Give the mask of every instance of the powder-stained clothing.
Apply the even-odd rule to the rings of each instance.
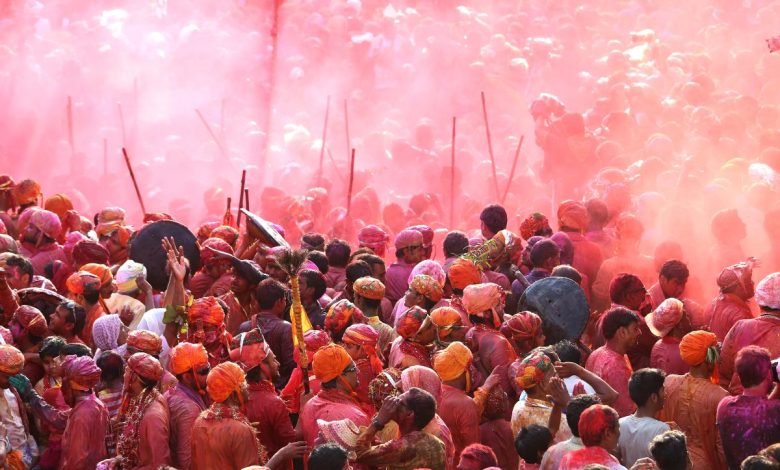
[[[499,468],[506,469],[514,469],[518,468],[519,462],[519,456],[514,446],[514,434],[511,427],[510,422],[504,419],[494,419],[496,420],[487,421],[480,425],[480,442],[492,449],[496,456]]]
[[[232,419],[207,420],[200,415],[194,424],[192,432],[192,470],[240,470],[246,467],[259,464],[259,456],[253,428],[245,423]]]
[[[654,265],[654,261],[650,256],[632,253],[628,255],[621,254],[605,260],[601,265],[597,275],[592,285],[592,296],[593,306],[598,309],[605,308],[611,303],[609,288],[612,280],[615,276],[621,273],[631,273],[637,276],[642,282],[644,286],[651,286],[658,278]]]
[[[193,425],[198,416],[206,407],[204,401],[196,392],[180,383],[166,392],[165,397],[168,402],[170,413],[170,445],[173,463],[176,468],[183,470],[191,469],[191,442]]]
[[[430,352],[426,346],[420,344],[403,338],[399,336],[391,343],[388,359],[388,367],[395,368],[402,370],[415,365],[419,365],[431,368],[432,364],[430,358]]]
[[[705,317],[709,319],[709,330],[717,336],[721,343],[735,323],[740,320],[753,318],[750,308],[747,302],[734,294],[730,293],[721,293],[710,305],[706,310]]]
[[[474,363],[486,379],[497,366],[512,364],[517,358],[517,354],[505,336],[498,331],[486,327],[482,325],[477,325],[467,333],[467,342],[477,345]]]
[[[376,347],[377,351],[381,352],[384,357],[388,357],[390,346],[397,336],[398,336],[393,327],[385,323],[377,316],[368,316],[367,322],[379,335],[379,339]]]
[[[622,461],[626,466],[631,467],[639,458],[653,458],[647,448],[654,437],[670,430],[670,425],[650,417],[638,417],[634,415],[622,417],[619,421],[620,428],[619,447],[622,457]]]
[[[445,470],[446,464],[445,446],[440,440],[432,435],[422,431],[415,431],[380,445],[364,449],[356,448],[357,458],[356,463],[371,467],[386,467],[391,470],[412,470],[420,468],[426,468],[432,470]]]
[[[246,415],[249,421],[255,424],[260,442],[265,448],[270,457],[284,446],[295,440],[295,434],[287,408],[281,398],[277,395],[272,383],[267,381],[256,383],[249,383],[249,399],[246,405]]]
[[[516,436],[522,428],[532,424],[536,424],[544,427],[548,427],[549,419],[553,408],[552,403],[542,400],[530,398],[516,402],[512,411],[511,427],[513,435]],[[572,437],[572,434],[565,417],[562,417],[558,431],[553,437],[553,443],[563,442]]]
[[[86,313],[85,323],[79,336],[86,345],[90,347],[94,352],[95,346],[92,336],[92,329],[95,321],[106,314],[103,309],[99,301],[88,310]]]
[[[584,446],[580,438],[573,435],[570,439],[553,445],[547,449],[543,456],[540,466],[540,470],[557,470],[563,457],[572,452],[583,448]]]
[[[370,418],[360,407],[357,401],[343,392],[336,389],[321,389],[318,394],[309,400],[303,407],[300,414],[300,421],[304,439],[312,447],[319,433],[317,420],[334,421],[347,418],[359,427],[370,425]]]
[[[273,313],[268,311],[258,313],[253,319],[260,328],[262,332],[266,342],[279,362],[279,371],[280,377],[274,384],[280,388],[285,385],[288,381],[292,372],[297,366],[294,359],[294,355],[292,335],[292,327],[290,323],[280,318]],[[255,326],[253,323],[251,327]]]
[[[595,446],[584,447],[575,451],[571,452],[563,457],[557,470],[580,470],[591,464],[599,464],[605,466],[611,470],[626,470],[626,467],[620,464],[617,458],[612,455],[602,447]]]
[[[596,278],[603,260],[601,248],[596,244],[586,239],[585,236],[577,232],[566,232],[573,245],[574,251],[574,255],[572,263],[573,267],[588,277],[590,283],[594,282]],[[592,288],[588,284],[587,289]]]
[[[768,314],[764,314],[754,319],[742,320],[736,323],[723,342],[720,359],[720,382],[722,386],[727,387],[732,394],[739,394],[743,390],[734,366],[737,353],[746,346],[753,345],[765,348],[769,351],[770,357],[775,358],[780,356],[780,317]]]
[[[34,275],[45,276],[45,268],[47,264],[52,263],[59,260],[67,264],[67,259],[64,251],[62,247],[55,243],[45,244],[36,248],[26,243],[21,243],[19,247],[19,254],[28,258],[32,264]]]
[[[636,409],[636,404],[631,400],[628,389],[628,383],[633,371],[627,356],[619,353],[606,344],[593,352],[588,358],[586,364],[586,368],[600,377],[618,392],[618,399],[611,405],[618,413],[621,417],[631,415]]]
[[[251,317],[260,311],[258,303],[252,294],[249,305],[242,305],[232,291],[219,297],[228,307],[228,312],[225,321],[226,330],[232,335],[237,335],[242,323],[251,319]]]
[[[403,298],[409,286],[408,279],[415,265],[416,264],[408,264],[399,259],[397,262],[390,265],[386,271],[386,288],[385,297],[388,298],[394,305],[399,299]]]
[[[672,374],[683,375],[689,372],[690,366],[682,360],[679,350],[680,339],[669,336],[665,336],[657,341],[652,350],[650,360],[650,367],[663,370],[668,374]]]
[[[443,384],[441,398],[437,406],[437,410],[439,415],[446,424],[452,434],[452,439],[455,446],[455,455],[458,457],[465,447],[473,443],[478,443],[480,438],[479,427],[480,416],[477,406],[472,398],[465,394],[462,390]]]
[[[728,468],[738,470],[742,461],[749,456],[757,453],[772,444],[780,442],[780,400],[770,399],[763,397],[739,395],[741,396],[726,396],[719,404],[717,410],[717,425],[720,435]]]
[[[346,267],[341,267],[329,266],[326,274],[325,275],[326,287],[332,289],[338,293],[343,291],[346,283]]]
[[[658,418],[665,422],[673,421],[686,434],[689,454],[693,464],[693,470],[721,470],[726,468],[722,444],[716,425],[716,412],[719,402],[729,394],[721,387],[712,383],[707,379],[694,377],[688,374],[685,375],[668,375],[664,383],[665,395],[664,406]]]
[[[169,443],[170,429],[170,416],[168,407],[164,397],[160,396],[148,407],[141,421],[139,431],[139,440],[140,444],[138,466],[135,470],[155,470],[164,465],[171,465],[171,460]]]

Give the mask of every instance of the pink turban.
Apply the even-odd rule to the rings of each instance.
[[[422,233],[416,230],[406,229],[398,233],[395,238],[395,246],[396,250],[398,250],[413,246],[423,246],[423,237]]]
[[[428,275],[437,281],[442,288],[445,285],[447,276],[442,267],[438,262],[431,260],[425,260],[416,264],[409,276],[407,281],[410,285],[417,275],[422,274]]]
[[[502,288],[496,284],[493,283],[471,284],[464,289],[464,294],[462,299],[463,305],[469,315],[474,315],[483,317],[492,316],[495,326],[498,327],[501,323],[500,319],[503,313],[505,294]],[[492,313],[486,315],[487,310]]]
[[[433,244],[434,232],[432,228],[426,225],[417,225],[408,228],[411,230],[415,230],[421,233],[423,238],[423,244],[425,247],[429,247]]]
[[[62,365],[62,372],[63,378],[67,379],[71,388],[78,390],[85,391],[92,389],[99,381],[101,377],[101,370],[96,364],[94,359],[88,356],[77,357],[69,354],[65,359]]]
[[[61,232],[61,223],[59,218],[54,212],[36,208],[30,208],[31,213],[28,224],[37,228],[49,238],[53,239],[57,239]]]
[[[358,234],[358,242],[360,247],[367,247],[374,251],[379,257],[384,256],[387,244],[389,241],[389,237],[383,229],[375,225],[368,225],[361,229]]]

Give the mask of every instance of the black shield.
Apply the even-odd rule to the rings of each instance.
[[[144,265],[147,269],[147,280],[156,290],[163,290],[167,287],[168,279],[166,272],[167,257],[162,245],[162,239],[166,237],[173,237],[177,246],[183,247],[185,257],[189,260],[191,274],[197,272],[201,265],[199,249],[195,235],[185,226],[177,222],[166,220],[161,220],[146,225],[134,234],[130,242],[129,253],[129,258]]]
[[[561,277],[548,277],[533,283],[525,291],[519,302],[520,309],[537,313],[543,320],[543,330],[546,337],[546,344],[551,345],[565,339],[576,341],[584,331],[589,317],[589,309],[584,292],[578,284],[570,279]]]

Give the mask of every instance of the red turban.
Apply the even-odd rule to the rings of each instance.
[[[396,250],[398,250],[412,246],[423,246],[423,237],[422,233],[416,230],[408,229],[404,229],[396,235],[394,244]]]
[[[191,325],[201,320],[204,323],[218,326],[224,324],[225,313],[218,301],[215,297],[209,296],[196,299],[188,309],[188,321]]]
[[[218,365],[210,371],[207,377],[207,391],[211,399],[215,402],[221,403],[226,400],[235,392],[240,395],[241,385],[245,383],[245,374],[241,368],[236,364],[232,362],[225,362]]]
[[[127,338],[126,345],[142,352],[152,355],[158,355],[162,350],[162,339],[156,334],[147,330],[134,330],[129,333]]]
[[[469,315],[475,315],[488,318],[487,317],[492,316],[496,328],[502,323],[499,319],[503,312],[503,303],[505,299],[505,293],[501,287],[493,283],[485,283],[466,286],[464,290],[463,301],[463,305]],[[485,314],[488,310],[491,314]]]
[[[431,322],[437,327],[438,331],[439,339],[447,337],[451,332],[453,328],[462,327],[462,322],[460,312],[454,308],[448,307],[442,307],[432,310],[430,313]]]
[[[14,319],[28,332],[32,335],[38,337],[42,337],[46,336],[48,329],[45,317],[37,308],[27,305],[23,305],[18,308],[14,314]]]
[[[376,375],[383,370],[383,365],[378,355],[376,347],[379,339],[379,334],[374,328],[366,324],[356,324],[348,327],[345,331],[342,340],[345,344],[353,344],[362,347],[366,353],[371,363],[372,369]]]
[[[541,332],[542,320],[537,314],[528,311],[524,311],[514,315],[502,325],[501,329],[505,336],[517,341],[526,341],[534,339]]]
[[[366,320],[361,310],[348,300],[343,299],[334,303],[327,312],[324,324],[326,330],[332,333],[337,333],[341,332],[347,327],[350,320],[354,323],[364,323]]]
[[[359,279],[352,284],[353,292],[365,298],[375,300],[380,300],[384,297],[385,291],[385,285],[377,279],[369,276],[359,278]]]
[[[101,283],[100,279],[92,273],[84,271],[79,271],[72,274],[67,279],[66,284],[68,291],[76,296],[83,296],[87,292],[91,291],[96,292],[100,289]]]
[[[45,235],[49,238],[57,240],[62,230],[60,218],[53,212],[37,208],[32,208],[25,212],[30,212],[29,218],[27,223],[39,229]]]
[[[558,209],[559,226],[566,227],[583,232],[587,229],[589,218],[586,206],[583,203],[571,200],[568,200],[561,203]]]
[[[93,388],[100,380],[102,371],[96,364],[94,359],[88,356],[77,357],[69,354],[65,359],[62,365],[62,375],[64,379],[68,380],[70,387],[77,390],[87,391]]]
[[[239,232],[234,228],[226,225],[222,225],[215,228],[211,231],[210,238],[217,238],[221,239],[227,243],[232,247],[230,248],[235,248],[237,242],[239,237]],[[218,249],[216,246],[213,248]]]
[[[107,249],[102,245],[90,239],[81,239],[75,243],[72,249],[73,268],[79,268],[87,264],[93,264],[91,263],[106,265],[109,263],[110,255]]]
[[[198,230],[197,234],[197,238],[201,241],[208,239],[211,235],[211,232],[220,225],[218,222],[206,222],[201,224]]]
[[[230,263],[228,259],[217,258],[217,256],[210,248],[224,252],[233,255],[234,253],[233,249],[227,242],[220,238],[215,238],[213,237],[206,240],[201,244],[200,255],[203,266],[207,266],[216,262],[220,262]]]
[[[520,234],[523,239],[528,240],[533,236],[542,231],[551,231],[547,217],[540,213],[537,212],[532,214],[522,221],[520,225]]]
[[[18,205],[24,205],[33,204],[37,202],[41,194],[41,187],[39,183],[31,179],[24,179],[12,188],[14,199]]]
[[[405,339],[409,339],[414,337],[420,329],[426,317],[428,316],[426,311],[418,306],[415,306],[408,309],[399,316],[397,320],[395,329],[398,334]]]
[[[463,290],[468,285],[481,283],[481,275],[479,270],[473,262],[465,258],[458,258],[451,265],[448,272],[448,276],[451,286],[455,289]]]
[[[18,349],[11,345],[7,344],[0,344],[0,372],[9,375],[15,375],[21,372],[25,363],[24,355]]]
[[[357,237],[359,246],[363,247],[367,247],[374,251],[380,257],[384,256],[387,244],[389,241],[389,237],[383,229],[375,225],[367,225],[360,230]]]
[[[248,332],[242,333],[232,339],[231,345],[230,360],[241,365],[244,370],[248,371],[258,366],[264,361],[271,351],[267,342],[265,342],[263,334],[258,327]]]
[[[46,199],[44,203],[44,209],[53,212],[59,217],[61,221],[64,220],[67,211],[75,209],[70,199],[65,194],[54,194]]]
[[[434,232],[432,228],[426,225],[417,225],[408,228],[411,230],[415,230],[421,233],[423,238],[423,246],[428,247],[432,245],[434,236]]]
[[[127,365],[131,371],[148,380],[159,381],[163,375],[163,369],[158,359],[146,353],[139,352],[132,355],[127,361]]]
[[[169,369],[174,375],[179,375],[189,371],[193,371],[198,366],[208,364],[208,355],[206,349],[202,344],[198,343],[181,342],[171,349],[170,354]]]

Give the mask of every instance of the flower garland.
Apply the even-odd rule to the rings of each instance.
[[[253,435],[258,451],[258,457],[260,465],[265,465],[268,459],[267,453],[265,448],[260,442],[257,435],[258,431],[249,421],[244,414],[240,411],[236,405],[230,405],[224,403],[214,403],[206,410],[201,413],[200,417],[205,420],[216,421],[226,419],[232,419],[244,424],[253,430]]]

